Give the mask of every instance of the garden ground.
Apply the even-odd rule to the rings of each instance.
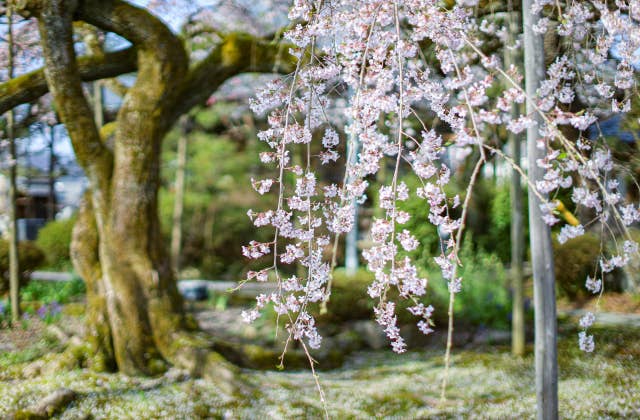
[[[307,370],[289,372],[244,370],[242,375],[253,385],[241,394],[231,395],[206,380],[192,379],[184,372],[172,370],[160,378],[131,378],[116,374],[99,374],[84,370],[59,371],[29,376],[35,360],[44,355],[61,350],[65,332],[78,326],[80,304],[64,306],[62,318],[48,324],[35,319],[19,334],[21,326],[10,333],[5,329],[0,336],[0,341],[8,341],[10,334],[18,334],[19,346],[0,351],[0,418],[32,406],[61,388],[69,388],[77,393],[76,399],[59,412],[56,417],[66,419],[89,418],[135,419],[148,418],[254,418],[258,416],[269,418],[319,418],[323,416],[323,406],[311,373]],[[439,400],[440,383],[443,373],[442,346],[423,348],[398,356],[387,350],[355,352],[348,356],[340,369],[320,372],[319,376],[330,418],[380,418],[393,416],[407,418],[459,417],[464,418],[530,418],[534,416],[535,402],[532,351],[524,358],[512,358],[506,345],[472,345],[455,349],[446,403]],[[579,352],[574,321],[563,321],[561,325],[561,339],[559,347],[560,382],[559,387],[561,417],[566,418],[640,418],[640,330],[631,328],[595,328],[596,350],[592,355]],[[205,314],[210,319],[226,312],[211,310]]]

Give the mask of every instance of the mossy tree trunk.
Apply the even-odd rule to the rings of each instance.
[[[58,112],[69,133],[78,161],[88,177],[90,191],[84,199],[73,235],[72,256],[75,267],[87,283],[87,323],[90,365],[100,370],[117,369],[127,374],[153,374],[162,372],[169,363],[190,369],[194,373],[228,377],[234,370],[222,358],[209,352],[209,342],[196,334],[185,315],[161,233],[157,211],[161,144],[164,135],[180,115],[207,98],[224,80],[243,71],[272,69],[278,47],[263,43],[264,48],[250,48],[260,40],[237,34],[229,37],[205,59],[190,69],[183,43],[160,21],[145,10],[117,0],[33,0],[16,2],[22,14],[35,16],[38,20],[45,61],[44,75]],[[117,33],[135,45],[137,80],[125,95],[115,123],[112,140],[101,138],[90,106],[82,90],[82,81],[104,72],[86,69],[91,62],[111,67],[111,78],[117,66],[99,59],[83,61],[83,67],[78,65],[73,45],[73,19],[83,21],[103,30]],[[28,79],[22,78],[11,86],[0,86],[0,105],[15,103],[17,97],[24,99],[43,93],[41,77],[34,71]],[[258,57],[248,57],[244,51],[258,51]],[[120,67],[122,72],[130,71],[129,63]],[[252,62],[260,62],[260,67],[249,69]],[[280,62],[290,66],[290,59]]]

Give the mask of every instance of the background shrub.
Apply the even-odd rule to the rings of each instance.
[[[39,232],[36,242],[38,246],[45,254],[47,264],[53,268],[60,269],[66,269],[70,267],[70,252],[69,252],[72,234],[72,230],[76,219],[73,217],[68,219],[51,221],[44,226]]]
[[[510,325],[511,309],[511,298],[508,286],[508,279],[503,265],[497,255],[479,251],[473,251],[472,239],[469,235],[464,242],[459,255],[463,265],[458,268],[457,276],[462,278],[462,290],[455,296],[454,309],[454,316],[457,322],[470,327],[489,327],[497,329],[508,329]],[[435,267],[430,269],[427,277],[429,280],[427,301],[435,307],[434,318],[437,325],[443,326],[447,319],[447,314],[449,298],[447,283],[443,278],[439,269]]]
[[[21,271],[20,281],[21,287],[27,284],[29,280],[29,273],[42,265],[45,261],[45,257],[43,253],[35,243],[28,241],[21,241],[18,247],[20,271]],[[9,289],[9,242],[0,238],[0,294],[7,292]]]
[[[600,239],[595,234],[587,232],[583,235],[569,240],[563,244],[559,244],[555,238],[553,242],[555,266],[556,284],[560,295],[573,299],[577,297],[586,295],[585,282],[587,275],[592,275],[597,266],[600,253]]]
[[[195,112],[195,127],[188,135],[188,154],[186,166],[186,179],[182,225],[182,251],[180,257],[180,269],[192,268],[205,278],[223,278],[236,280],[253,267],[262,267],[263,261],[248,261],[242,255],[241,250],[248,240],[266,241],[274,234],[267,229],[256,229],[247,214],[249,207],[258,213],[271,207],[270,197],[253,194],[250,178],[257,176],[260,164],[258,152],[265,146],[260,142],[249,140],[252,136],[237,132],[232,136],[219,132],[217,128],[221,121],[229,116],[228,110],[218,107],[212,107]],[[159,214],[164,234],[168,244],[170,239],[175,195],[174,186],[175,178],[177,141],[181,134],[174,129],[163,143],[163,184],[159,193]],[[218,164],[211,166],[212,160]]]
[[[361,267],[354,275],[348,276],[343,268],[336,268],[333,274],[331,298],[327,306],[327,313],[320,316],[320,322],[330,324],[339,324],[344,322],[362,320],[375,320],[373,308],[378,305],[378,299],[372,299],[367,292],[369,285],[374,281],[374,275]],[[409,324],[417,322],[416,318],[408,312],[407,308],[414,305],[413,301],[399,298],[397,291],[393,287],[387,295],[388,299],[396,303],[396,313],[400,324]],[[431,303],[424,299],[424,304]]]
[[[344,268],[336,268],[333,274],[331,298],[327,306],[329,312],[323,315],[324,320],[336,322],[343,322],[355,320],[364,320],[373,319],[373,309],[376,303],[367,293],[367,288],[372,282],[374,278],[373,274],[364,269],[360,269],[352,276],[347,275]]]
[[[454,309],[456,321],[468,327],[489,327],[499,329],[508,329],[510,325],[511,307],[511,299],[505,270],[499,258],[493,254],[472,251],[473,247],[470,238],[464,244],[460,254],[463,266],[459,268],[458,275],[463,277],[463,289],[456,297]],[[361,268],[354,276],[347,276],[343,268],[338,268],[333,275],[332,294],[328,306],[328,313],[321,318],[334,323],[373,318],[373,309],[378,300],[371,299],[366,290],[373,280],[373,274]],[[433,318],[437,326],[442,328],[446,326],[449,297],[447,283],[442,277],[439,269],[432,265],[422,273],[428,278],[427,294],[421,301],[426,305],[432,305],[435,309]],[[405,309],[413,305],[412,301],[399,299],[396,291],[388,295],[390,300],[398,303],[396,311],[400,325],[413,324],[418,320]]]

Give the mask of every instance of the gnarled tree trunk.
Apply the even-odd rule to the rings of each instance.
[[[288,66],[292,60],[276,60],[277,48],[266,43],[260,49],[250,48],[257,40],[238,34],[229,37],[205,59],[189,70],[187,57],[181,41],[159,20],[144,10],[119,0],[33,0],[18,2],[21,13],[34,15],[38,20],[45,61],[44,74],[62,121],[67,127],[78,161],[88,177],[90,191],[84,199],[73,235],[72,256],[75,267],[87,283],[87,323],[90,365],[100,370],[117,369],[127,374],[157,374],[171,364],[186,368],[196,375],[209,374],[229,380],[235,371],[222,357],[210,352],[210,343],[196,334],[185,313],[161,235],[157,210],[161,141],[179,115],[206,99],[225,79],[249,69],[252,62],[261,63],[257,71],[271,69],[275,61]],[[94,63],[103,63],[110,71],[89,70],[91,60],[77,61],[74,51],[72,25],[74,19],[82,20],[103,30],[115,32],[133,43],[136,55],[137,80],[127,92],[117,116],[113,139],[101,138],[88,102],[82,90],[82,81],[131,71],[131,62],[118,65],[97,58]],[[0,108],[43,93],[42,80],[35,71],[30,78],[19,78],[11,86],[0,86]],[[244,51],[257,51],[258,57],[248,57]]]
[[[134,43],[138,54],[138,79],[125,97],[118,115],[113,150],[108,149],[100,139],[91,110],[83,94],[77,69],[72,40],[73,3],[67,0],[41,2],[38,9],[30,9],[38,16],[46,64],[45,75],[56,104],[72,139],[79,160],[87,172],[90,181],[91,199],[85,203],[82,216],[75,231],[76,250],[73,254],[74,262],[87,281],[89,302],[88,316],[96,365],[105,368],[115,364],[119,370],[129,374],[154,374],[162,371],[175,352],[170,346],[184,326],[181,303],[168,261],[163,252],[157,213],[160,145],[167,128],[165,120],[186,71],[187,60],[181,44],[164,25],[143,11],[121,2],[82,2],[75,11],[86,21],[120,34]]]
[[[77,220],[74,226],[70,252],[72,261],[77,272],[84,280],[86,285],[87,308],[86,325],[86,338],[89,348],[87,356],[89,365],[97,371],[112,371],[116,368],[109,316],[107,312],[105,288],[102,279],[102,270],[99,255],[99,237],[93,212],[91,192],[87,192],[80,205]]]

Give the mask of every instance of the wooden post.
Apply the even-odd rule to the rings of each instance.
[[[175,184],[174,206],[173,211],[171,241],[171,260],[173,269],[178,272],[180,268],[180,258],[182,238],[182,217],[184,208],[185,174],[187,147],[187,134],[188,116],[184,115],[180,120],[180,135],[178,140],[177,161]]]
[[[524,245],[523,195],[521,183],[521,177],[517,171],[513,168],[511,176],[510,194],[511,196],[511,268],[512,290],[512,354],[519,356],[524,355],[525,347],[525,325],[524,302],[523,267]],[[521,154],[520,137],[512,133],[509,140],[512,158],[516,164],[520,165],[521,161]]]
[[[511,183],[510,187],[511,207],[510,215],[511,225],[511,270],[510,274],[512,290],[512,354],[518,356],[524,355],[525,347],[524,293],[523,278],[524,240],[523,194],[520,174],[514,167],[511,172]],[[506,70],[516,63],[518,58],[515,50],[508,47],[512,47],[516,41],[519,30],[516,13],[513,9],[511,0],[509,2],[508,37],[507,47],[504,52],[504,60]],[[515,165],[521,165],[521,136],[509,132],[508,140],[511,157]],[[518,118],[519,106],[513,103],[511,111],[512,118]]]
[[[552,420],[558,418],[558,402],[557,331],[554,266],[550,230],[541,217],[540,201],[533,189],[529,187],[529,215],[531,250],[534,284],[535,330],[535,362],[537,405],[537,419]],[[527,103],[527,114],[534,118],[537,124],[527,129],[528,168],[530,180],[535,186],[535,182],[543,177],[544,171],[536,165],[536,160],[545,156],[545,149],[537,147],[537,141],[540,136],[539,131],[543,123],[542,118],[535,108],[536,92],[545,74],[543,36],[534,32],[532,28],[539,21],[539,15],[532,14],[531,9],[533,0],[524,0],[522,4],[524,31],[524,54]]]
[[[98,131],[104,124],[104,110],[103,87],[102,82],[98,80],[93,82],[93,103],[94,117]]]

